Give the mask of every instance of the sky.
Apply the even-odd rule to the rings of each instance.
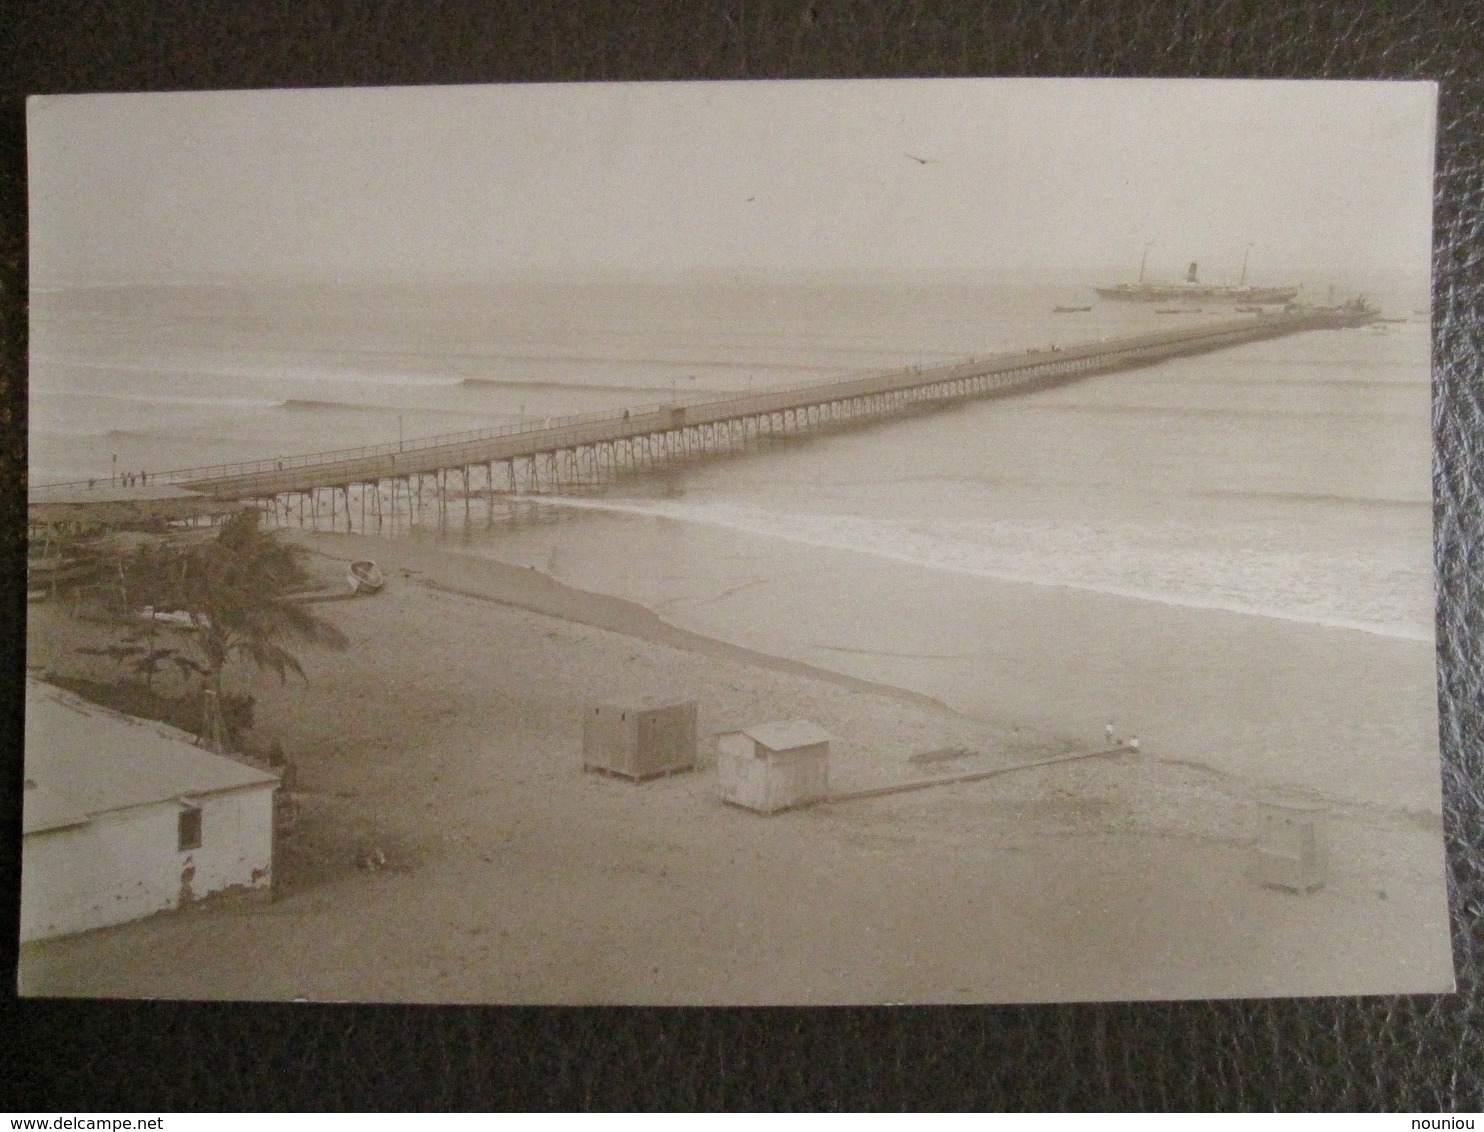
[[[1235,280],[1248,253],[1248,282],[1426,287],[1429,267],[1436,86],[1428,83],[1157,80],[860,80],[425,87],[46,96],[27,101],[32,287],[187,282],[237,277],[395,280],[433,275],[495,280],[591,274],[655,277],[730,275],[1109,282],[1134,278],[1147,245],[1149,276],[1176,279],[1194,259],[1207,281]]]

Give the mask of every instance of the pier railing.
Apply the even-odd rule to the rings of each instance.
[[[148,486],[174,485],[221,496],[241,498],[427,472],[436,469],[500,462],[554,450],[590,445],[887,394],[906,394],[967,379],[1004,378],[1003,385],[1015,384],[1017,374],[1028,383],[1049,372],[1096,371],[1316,328],[1359,324],[1360,315],[1343,307],[1226,320],[1173,330],[1102,339],[1073,346],[1030,349],[940,363],[876,370],[804,385],[777,386],[743,394],[687,394],[662,403],[553,418],[376,445],[148,473]],[[30,502],[84,501],[93,485],[112,486],[109,478],[31,486]]]
[[[365,459],[379,459],[512,437],[539,436],[576,426],[632,419],[642,419],[680,407],[727,402],[739,397],[734,394],[719,397],[710,392],[678,393],[673,399],[643,406],[546,417],[502,425],[391,442],[281,456],[147,472],[147,485],[179,485],[183,483],[304,469]],[[106,476],[29,485],[29,497],[32,502],[46,501],[48,496],[71,496],[80,489],[101,488],[117,482]],[[868,371],[842,380],[850,381],[890,376],[904,371],[899,367]],[[772,391],[798,387],[782,384],[739,396],[743,398],[763,396]]]

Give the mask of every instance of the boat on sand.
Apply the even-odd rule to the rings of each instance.
[[[351,592],[371,594],[379,592],[385,586],[385,578],[377,563],[371,560],[356,560],[350,564],[348,576]]]

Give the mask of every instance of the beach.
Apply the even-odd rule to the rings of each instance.
[[[1427,318],[1364,330],[1316,331],[857,427],[780,440],[557,497],[476,493],[381,523],[382,507],[342,507],[335,532],[271,508],[274,530],[305,547],[323,583],[343,594],[349,560],[375,559],[389,578],[384,593],[315,607],[350,638],[346,652],[302,651],[307,683],[230,666],[227,689],[256,696],[254,744],[281,746],[295,769],[269,904],[216,903],[22,949],[21,989],[35,995],[521,1003],[783,1003],[998,1002],[1433,992],[1452,986],[1440,798],[1434,644]],[[488,427],[1158,329],[1173,324],[1139,304],[1106,303],[1066,316],[1082,286],[776,286],[742,280],[702,286],[252,286],[59,290],[38,302],[32,356],[32,479],[251,459]],[[995,776],[760,816],[719,802],[714,762],[718,733],[793,718],[829,731],[832,794],[996,770]],[[581,715],[593,700],[692,697],[698,705],[701,767],[641,785],[582,771]],[[1329,843],[1324,886],[1305,895],[1264,887],[1253,868],[1262,805],[1301,810]],[[76,650],[109,642],[45,602],[28,619],[28,665],[38,673],[116,681],[118,666]]]
[[[296,767],[299,824],[280,844],[273,902],[208,905],[23,949],[19,982],[25,995],[519,1003],[796,1003],[987,1002],[1432,992],[1451,988],[1436,761],[1416,734],[1431,705],[1397,710],[1396,671],[1416,671],[1427,643],[1059,589],[974,579],[978,619],[998,619],[1020,647],[992,674],[1007,710],[991,719],[845,664],[830,670],[670,625],[639,605],[567,586],[535,570],[425,542],[300,533],[327,581],[372,546],[390,581],[383,594],[320,607],[352,641],[345,653],[305,651],[306,683],[283,684],[239,666],[229,683],[256,696],[259,739],[279,741]],[[639,785],[582,771],[580,717],[588,700],[669,692],[697,698],[703,752],[718,733],[770,719],[807,718],[832,732],[831,788],[840,791],[923,776],[909,756],[956,745],[983,752],[962,768],[1008,766],[1105,746],[1101,719],[1075,689],[1092,672],[1116,672],[1142,747],[964,783],[761,816],[717,802],[711,767]],[[1306,896],[1263,887],[1250,873],[1257,806],[1267,801],[1315,810],[1331,841],[1327,884]],[[41,605],[29,623],[28,665],[108,676],[108,662],[75,654],[80,629]],[[1240,743],[1212,740],[1240,721]]]

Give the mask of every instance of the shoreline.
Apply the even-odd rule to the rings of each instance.
[[[684,629],[638,602],[560,582],[535,565],[517,565],[424,536],[401,537],[298,531],[290,536],[330,558],[369,557],[414,573],[422,583],[711,657],[736,661],[894,699],[988,731],[1039,734],[1049,749],[1090,748],[1110,719],[1143,740],[1146,750],[1264,788],[1299,791],[1333,801],[1441,813],[1432,646],[1426,643],[1221,610],[1193,609],[1102,593],[942,573],[846,550],[818,547],[802,558],[774,554],[770,584],[736,589]],[[817,599],[819,576],[836,577],[841,591],[871,598],[871,635],[912,640],[920,629],[914,610],[952,602],[957,616],[935,623],[933,643],[952,656],[896,656],[871,649],[833,646],[860,640],[860,611],[853,605]],[[617,554],[636,554],[645,534],[635,529],[614,548]],[[792,627],[807,620],[812,629],[801,637]]]
[[[1427,624],[1354,620],[1341,616],[1299,616],[1292,610],[1206,599],[1178,598],[1156,591],[1121,585],[1084,583],[1074,580],[1045,581],[1032,576],[984,571],[908,553],[887,552],[841,540],[796,539],[775,530],[728,522],[718,518],[692,514],[678,515],[655,508],[652,500],[600,499],[554,495],[527,498],[527,503],[578,512],[703,525],[747,539],[759,538],[786,542],[803,553],[834,552],[868,554],[898,566],[956,575],[994,585],[1032,586],[1045,590],[1066,590],[1174,608],[1278,621],[1304,628],[1353,632],[1388,640],[1435,643],[1430,609]],[[1418,502],[1417,506],[1427,508],[1430,520],[1431,500]]]
[[[585,700],[675,687],[698,700],[702,737],[768,718],[811,718],[831,731],[831,792],[921,775],[910,752],[985,739],[944,711],[893,689],[728,645],[700,650],[571,619],[596,612],[632,631],[656,627],[629,604],[567,588],[532,571],[404,542],[374,541],[389,578],[385,593],[321,607],[353,642],[348,653],[304,652],[309,683],[287,685],[238,665],[231,685],[256,695],[260,737],[281,739],[296,767],[302,820],[275,866],[279,889],[266,907],[199,907],[22,949],[23,995],[399,1002],[696,1005],[1076,1001],[1444,991],[1452,983],[1443,864],[1438,823],[1331,801],[1324,808],[1334,859],[1325,888],[1305,898],[1264,888],[1249,873],[1252,815],[1260,802],[1306,803],[1304,796],[1151,754],[1123,753],[762,817],[719,802],[710,767],[640,786],[581,772],[581,714]],[[113,673],[111,662],[74,655],[44,624],[63,611],[37,606],[33,657]],[[1046,733],[1003,731],[988,742],[984,764],[1025,762],[1019,752],[1049,749]],[[361,556],[365,541],[314,534],[317,569],[329,584],[344,578],[339,550]],[[356,867],[370,847],[385,851],[385,868]],[[453,590],[500,589],[505,600]]]
[[[490,558],[441,548],[419,548],[407,540],[341,532],[306,531],[290,533],[289,538],[320,556],[346,562],[373,554],[384,568],[422,576],[416,580],[431,589],[490,602],[628,636],[675,649],[831,683],[855,691],[886,696],[960,720],[968,718],[936,697],[894,684],[869,680],[720,639],[668,623],[651,609],[631,600],[570,586],[533,567],[522,568]]]
[[[233,659],[228,689],[255,696],[254,742],[279,743],[295,770],[267,906],[201,907],[22,949],[24,995],[387,1002],[699,1005],[1093,1001],[1448,991],[1452,976],[1431,644],[1046,583],[1056,540],[1035,543],[1024,582],[946,570],[947,555],[891,560],[889,538],[786,542],[726,525],[658,531],[643,519],[572,522],[391,537],[277,529],[312,552],[315,575],[343,594],[346,560],[376,558],[388,577],[382,594],[314,607],[351,641],[346,653],[296,648],[308,680],[284,682]],[[439,299],[431,322],[425,292],[323,305],[306,296],[55,304],[49,338],[115,365],[120,341],[158,373],[122,382],[154,408],[66,402],[65,426],[109,430],[117,445],[52,434],[38,459],[119,460],[131,469],[199,450],[231,463],[258,446],[385,444],[393,432],[449,432],[461,418],[531,419],[624,403],[629,385],[751,389],[772,365],[847,370],[909,363],[922,334],[938,349],[978,353],[986,338],[1043,346],[1071,325],[1051,315],[1049,293],[825,293],[780,332],[775,293],[677,294],[692,322],[624,287],[575,298]],[[915,522],[1041,518],[1083,528],[1121,515],[1178,535],[1182,524],[1257,522],[1209,545],[1245,550],[1243,529],[1276,543],[1332,516],[1336,534],[1292,545],[1330,551],[1356,537],[1425,554],[1422,512],[1359,513],[1249,492],[1427,492],[1425,381],[1404,392],[1277,380],[1427,374],[1424,326],[1353,349],[1338,335],[1257,350],[1230,364],[1195,359],[993,411],[921,414],[885,433],[835,433],[653,481],[662,498],[832,500],[827,510]],[[926,776],[919,754],[977,752],[930,765],[935,776],[1020,765],[1017,772],[761,816],[720,802],[712,758],[717,733],[792,717],[830,732],[829,793],[843,795]],[[664,692],[697,703],[698,768],[639,786],[582,770],[585,705]],[[1253,859],[1261,806],[1270,802],[1316,813],[1330,841],[1326,884],[1306,896],[1264,887]],[[117,680],[116,662],[82,653],[108,632],[40,602],[28,609],[28,665]],[[1039,758],[1099,746],[1110,719],[1143,748],[1025,767]],[[218,389],[229,401],[262,395],[272,409],[177,403]],[[1148,312],[1111,310],[1080,324],[1101,335]],[[1152,484],[1189,496],[1183,511],[1145,493]],[[205,350],[233,372],[204,375],[193,356]],[[1250,493],[1216,512],[1206,489]],[[1128,559],[1124,575],[1141,580],[1157,557]],[[170,671],[158,678],[173,693],[192,686]],[[70,388],[57,368],[36,380]],[[1315,409],[1344,427],[1315,428]]]

